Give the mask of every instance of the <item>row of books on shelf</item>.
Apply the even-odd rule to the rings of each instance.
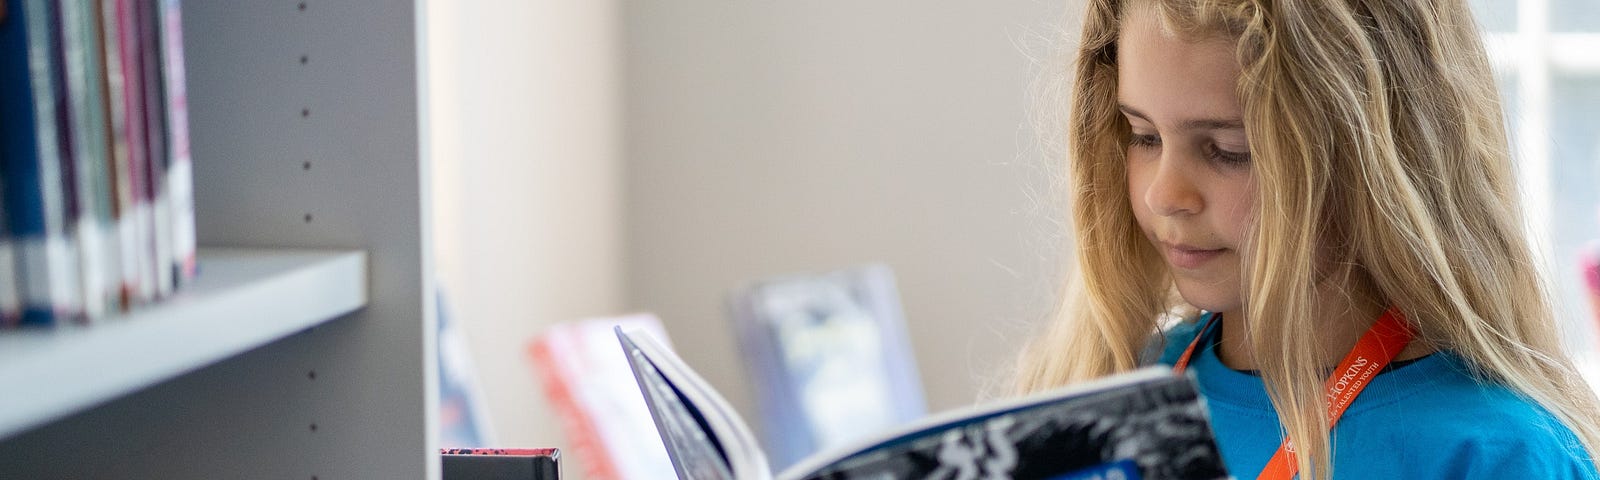
[[[0,12],[0,220],[0,326],[94,322],[166,297],[196,275],[192,168],[189,146],[180,6],[179,0],[5,0]]]

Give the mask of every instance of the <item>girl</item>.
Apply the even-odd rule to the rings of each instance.
[[[1600,403],[1560,350],[1552,310],[1523,230],[1496,88],[1473,20],[1463,0],[1090,0],[1077,57],[1067,133],[1077,276],[1066,293],[1058,320],[1023,353],[1018,372],[1019,389],[1031,391],[1123,371],[1156,359],[1194,373],[1206,398],[1222,455],[1234,476],[1289,478],[1597,478],[1594,452],[1600,451]],[[1157,336],[1160,319],[1183,318]]]

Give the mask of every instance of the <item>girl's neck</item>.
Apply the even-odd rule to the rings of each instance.
[[[1316,332],[1308,332],[1320,341],[1324,357],[1319,360],[1324,367],[1332,369],[1350,352],[1359,339],[1388,307],[1387,303],[1375,300],[1379,296],[1368,294],[1344,293],[1349,290],[1333,290],[1325,281],[1318,292],[1312,311],[1316,317],[1312,324],[1318,326]],[[1236,370],[1259,370],[1259,365],[1248,337],[1250,320],[1242,309],[1222,312],[1222,336],[1217,354],[1225,365]],[[1435,350],[1422,341],[1413,341],[1395,360],[1408,360],[1422,357]],[[1364,293],[1372,289],[1362,289]]]

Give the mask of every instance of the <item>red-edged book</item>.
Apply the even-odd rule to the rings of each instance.
[[[441,449],[442,480],[558,480],[560,476],[560,450],[553,448],[540,449]]]

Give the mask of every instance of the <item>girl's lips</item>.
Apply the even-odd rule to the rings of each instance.
[[[1176,267],[1188,269],[1193,269],[1201,267],[1206,263],[1222,255],[1228,249],[1203,249],[1182,245],[1177,245],[1162,243],[1163,252],[1171,264]]]

